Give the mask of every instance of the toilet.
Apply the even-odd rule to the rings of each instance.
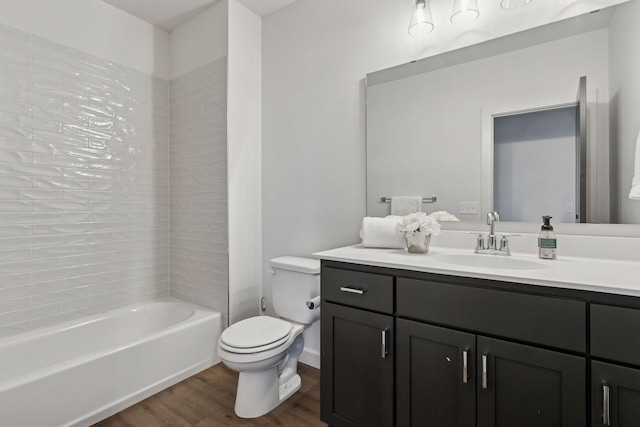
[[[297,372],[298,359],[304,347],[303,331],[320,317],[320,260],[287,256],[272,259],[270,263],[273,275],[272,284],[272,299],[275,311],[280,318],[265,316],[257,316],[242,320],[228,327],[221,335],[218,341],[218,353],[225,365],[239,373],[238,385],[235,404],[235,413],[242,418],[253,418],[261,416],[269,412],[296,392],[301,387],[301,380]]]

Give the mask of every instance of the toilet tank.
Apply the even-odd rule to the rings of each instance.
[[[307,307],[306,302],[320,295],[320,260],[300,257],[286,256],[272,259],[270,263],[274,273],[272,277],[272,299],[275,311],[282,318],[305,324],[310,324],[320,318],[320,308],[311,310]]]

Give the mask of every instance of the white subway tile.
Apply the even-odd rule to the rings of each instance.
[[[60,259],[54,258],[53,259],[33,260],[0,263],[0,275],[29,272],[33,273],[39,271],[53,269],[60,266]]]
[[[86,254],[88,251],[88,245],[84,244],[80,244],[76,245],[62,245],[42,247],[32,249],[32,259],[65,257],[82,254]]]
[[[26,260],[31,258],[31,249],[12,249],[10,250],[0,250],[0,263],[8,262],[13,261]]]
[[[0,225],[0,241],[5,237],[27,236],[31,236],[31,227],[27,225]]]
[[[4,275],[0,276],[0,288],[6,288],[27,285],[31,283],[31,275],[28,271],[27,273],[21,273],[8,275]]]
[[[87,232],[89,229],[89,223],[56,223],[54,224],[34,224],[31,228],[33,235],[63,234],[67,234]]]
[[[32,272],[32,278],[34,282],[43,282],[48,280],[52,280],[64,278],[68,278],[86,275],[90,273],[89,267],[85,265],[82,266],[70,267],[51,269],[53,270],[36,271]]]
[[[184,279],[189,285],[175,284],[191,301],[220,308],[226,318],[227,285],[226,202],[226,58],[213,62],[169,83],[79,51],[0,25],[0,58],[11,59],[0,63],[0,308],[0,334],[62,320],[108,308],[169,295],[170,239],[179,255],[174,263],[176,280]],[[185,229],[170,230],[170,218]]]

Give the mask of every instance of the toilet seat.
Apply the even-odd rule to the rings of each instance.
[[[220,346],[227,351],[235,353],[246,354],[256,353],[266,351],[277,347],[287,342],[292,332],[293,326],[290,322],[268,316],[257,316],[243,320],[232,325],[225,330],[221,335],[219,341]]]

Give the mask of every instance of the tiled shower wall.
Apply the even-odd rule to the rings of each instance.
[[[5,26],[0,26],[0,333],[5,334],[136,301],[169,295],[169,83]]]
[[[171,263],[171,296],[212,308],[222,313],[225,326],[228,321],[228,236],[227,205],[227,61],[225,57],[171,80],[171,186]]]

